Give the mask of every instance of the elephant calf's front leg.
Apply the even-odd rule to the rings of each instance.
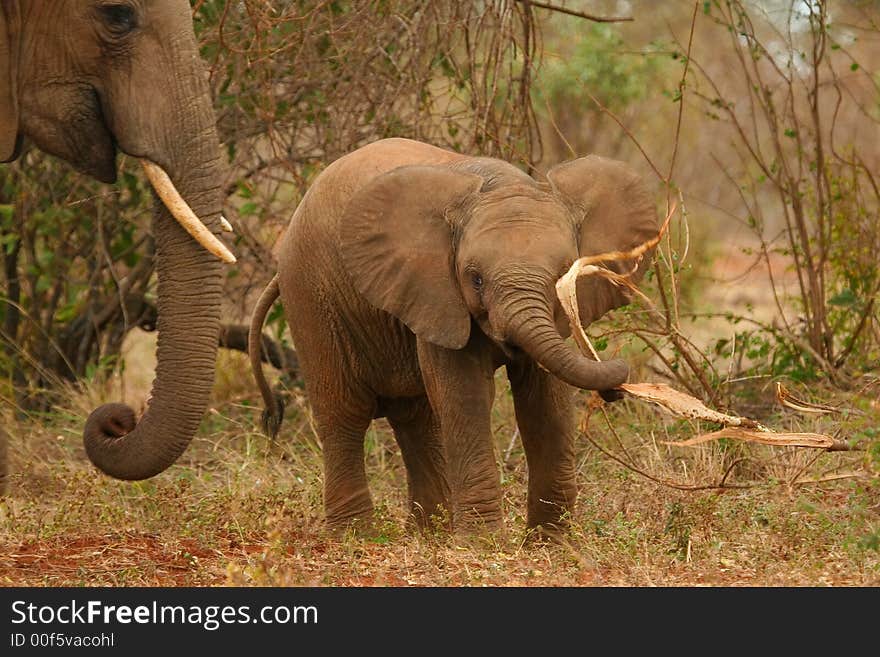
[[[487,350],[483,349],[473,340],[462,350],[450,350],[420,341],[418,347],[419,361],[430,404],[438,418],[445,452],[453,515],[453,528],[466,531],[481,528],[495,529],[500,527],[502,521],[500,475],[495,458],[490,421],[494,392],[493,369]]]
[[[552,529],[565,525],[566,516],[573,510],[577,493],[575,477],[574,440],[575,425],[574,406],[574,389],[540,368],[530,360],[507,365],[514,399],[516,416],[528,462],[528,528],[542,526]]]

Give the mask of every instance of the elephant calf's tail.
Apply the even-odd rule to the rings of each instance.
[[[254,376],[266,406],[262,418],[263,430],[271,437],[276,437],[280,428],[283,418],[284,404],[280,397],[273,392],[267,382],[263,371],[261,353],[263,348],[262,341],[262,330],[267,314],[279,296],[278,276],[276,275],[261,294],[253,313],[251,320],[248,337],[248,351]]]

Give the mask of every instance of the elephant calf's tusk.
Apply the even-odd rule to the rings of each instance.
[[[195,214],[176,189],[166,172],[156,164],[146,159],[139,160],[151,184],[164,204],[171,214],[186,231],[204,248],[224,262],[232,264],[236,262],[236,258],[229,250],[204,224]]]

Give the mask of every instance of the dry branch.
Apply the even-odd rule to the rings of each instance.
[[[599,23],[627,22],[635,20],[633,17],[603,17],[594,15],[560,6],[547,3],[530,0],[517,0],[518,2],[554,12],[561,13]]]
[[[702,420],[723,425],[725,429],[679,442],[663,443],[684,446],[692,446],[725,437],[733,439],[770,445],[820,448],[832,451],[843,451],[851,449],[846,442],[823,434],[803,433],[777,433],[752,419],[730,415],[713,410],[691,395],[674,389],[665,384],[647,383],[625,383],[617,388],[636,398],[658,405],[674,415],[684,418]],[[582,275],[602,275],[614,284],[624,284],[637,291],[627,275],[622,276],[604,268],[596,267],[594,263],[635,259],[637,267],[639,261],[648,251],[659,243],[675,210],[673,206],[656,237],[626,252],[615,251],[582,258],[575,262],[556,284],[557,296],[568,317],[575,339],[583,353],[592,355],[596,360],[600,359],[584,330],[579,317],[577,298],[577,278]],[[781,384],[777,384],[777,398],[790,407],[811,412],[831,412],[835,410],[830,407],[802,402],[791,396]]]
[[[775,388],[777,401],[783,406],[803,413],[818,414],[826,414],[841,413],[840,409],[827,405],[811,403],[794,397],[786,387],[780,382],[776,382]]]

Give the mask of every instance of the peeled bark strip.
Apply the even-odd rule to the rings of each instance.
[[[222,242],[218,239],[214,235],[195,214],[177,190],[167,174],[162,168],[146,159],[141,159],[140,162],[151,184],[169,212],[180,224],[201,246],[224,262],[231,264],[236,262],[236,258]]]
[[[824,434],[808,433],[777,433],[769,430],[757,431],[751,431],[736,427],[728,427],[718,431],[698,436],[682,441],[657,441],[664,445],[683,446],[690,447],[722,438],[726,438],[775,446],[788,446],[825,449],[831,451],[848,451],[851,447],[845,442]]]
[[[615,251],[582,257],[575,261],[566,273],[556,283],[557,296],[568,317],[575,340],[585,355],[589,352],[596,361],[600,360],[597,353],[590,342],[583,328],[578,307],[576,282],[581,275],[601,275],[614,285],[627,287],[638,295],[642,294],[630,280],[631,274],[635,272],[645,254],[658,245],[666,231],[677,206],[673,203],[656,236],[628,251]],[[632,271],[622,275],[605,268],[597,267],[597,263],[621,260],[635,260]]]
[[[771,431],[753,419],[725,414],[706,407],[701,401],[683,392],[676,390],[665,384],[649,383],[625,383],[618,388],[633,396],[660,406],[674,415],[685,418],[703,420],[727,426],[744,427],[763,432]]]
[[[599,361],[600,359],[583,328],[577,301],[576,281],[581,273],[581,261],[577,260],[566,273],[556,283],[557,296],[563,309],[568,317],[574,339],[583,353],[592,355],[595,360]]]

